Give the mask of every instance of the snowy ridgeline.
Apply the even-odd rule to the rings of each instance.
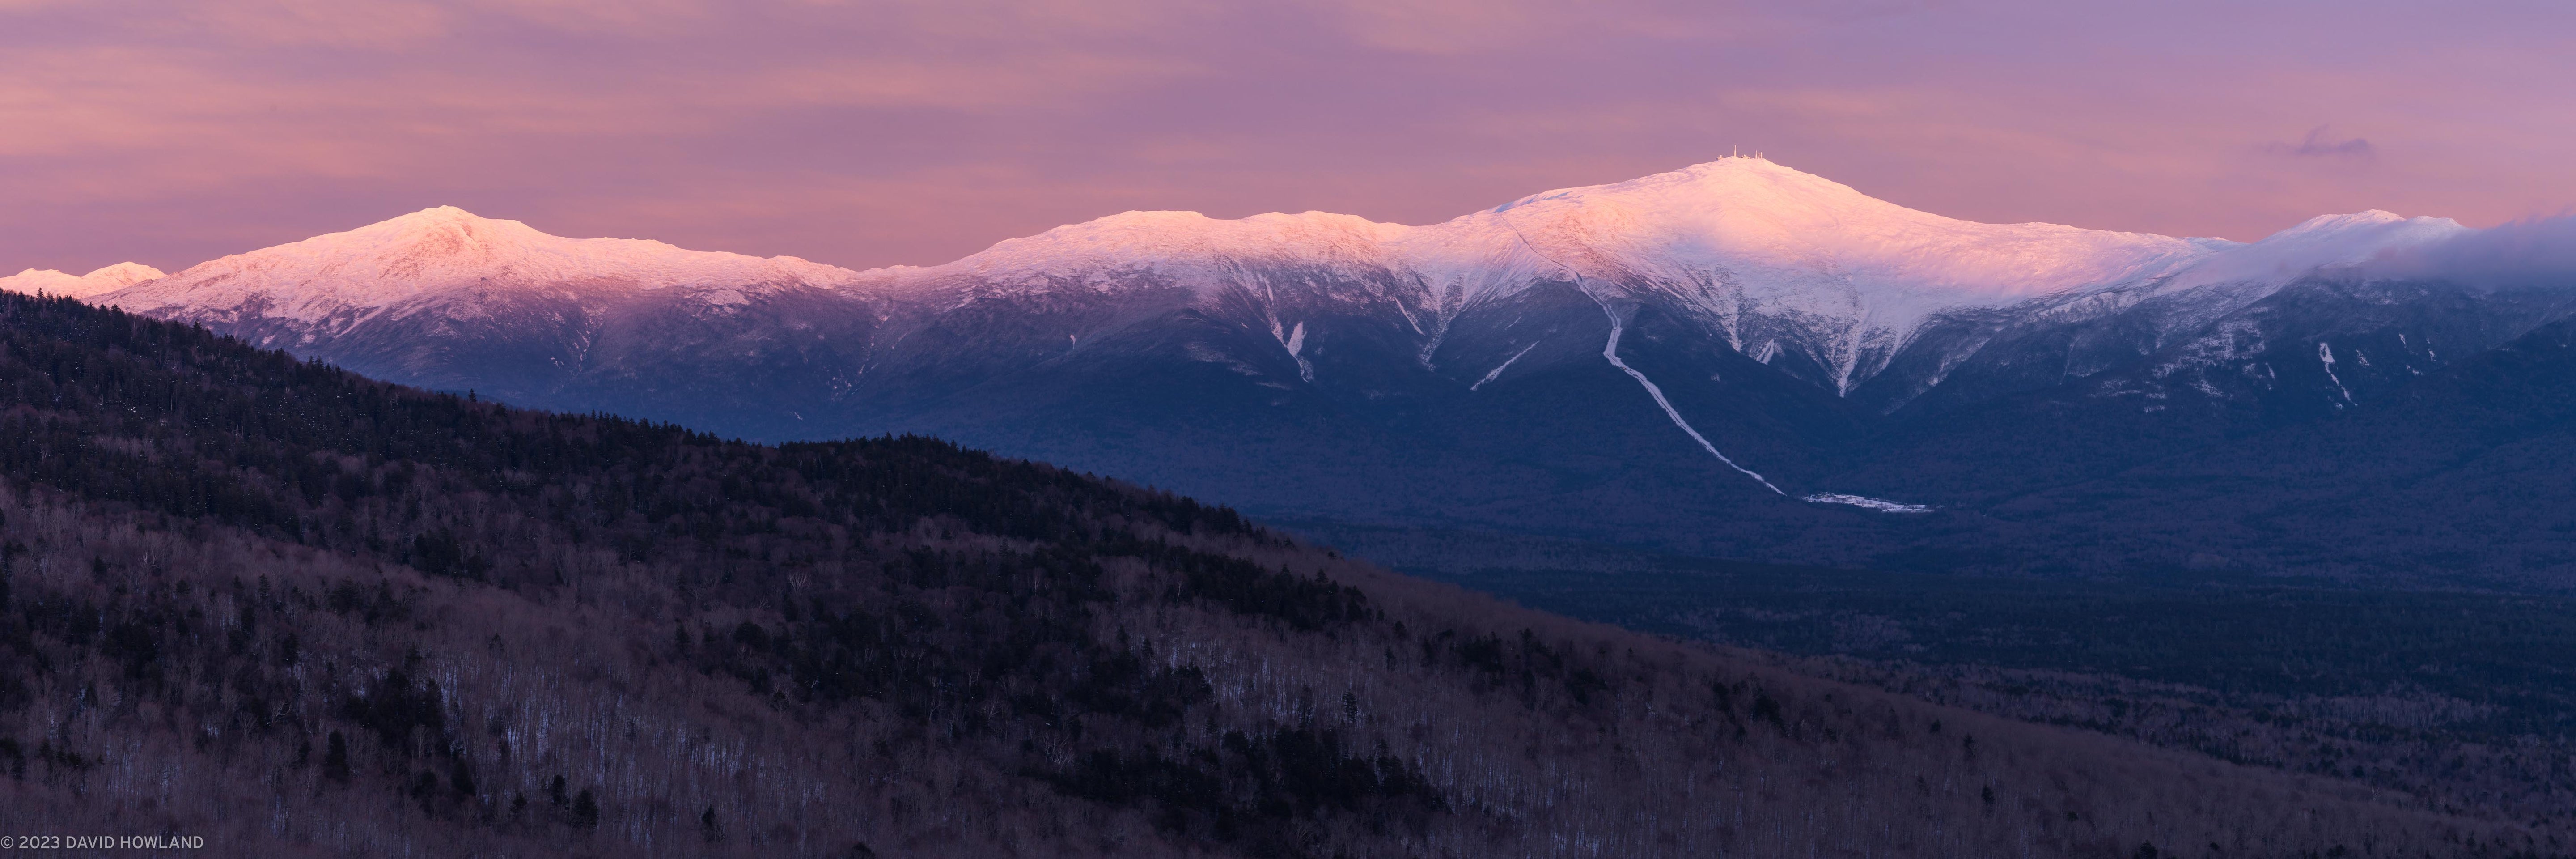
[[[1322,212],[1213,219],[1194,212],[1127,212],[1008,241],[947,265],[854,271],[799,259],[685,250],[649,240],[556,238],[521,224],[440,206],[353,230],[211,261],[178,273],[103,280],[80,291],[127,310],[181,318],[203,311],[238,311],[302,321],[366,317],[394,305],[439,304],[494,290],[680,290],[725,307],[783,287],[813,287],[861,300],[927,299],[931,304],[1036,291],[1305,286],[1317,296],[1264,291],[1269,304],[1319,298],[1330,284],[1367,284],[1398,292],[1403,313],[1432,313],[1434,329],[1463,306],[1573,273],[1614,291],[1616,299],[1652,301],[1738,336],[1753,317],[1799,320],[1786,347],[1828,365],[1849,364],[1860,340],[1898,342],[1931,314],[2151,283],[2166,289],[2281,277],[2473,232],[2444,218],[2402,218],[2378,211],[2317,218],[2254,244],[2035,224],[1985,225],[1908,209],[1813,175],[1758,158],[1729,158],[1623,182],[1545,192],[1438,224],[1411,227]],[[30,272],[28,286],[39,273],[61,295],[76,277]],[[1848,384],[1870,368],[1836,366]]]
[[[1252,387],[1326,389],[1374,401],[1404,379],[1408,395],[1448,396],[1451,384],[1492,398],[1512,368],[1546,370],[1575,351],[1533,349],[1564,331],[1600,337],[1593,319],[1540,319],[1567,308],[1608,317],[1598,354],[1646,395],[1610,404],[1650,421],[1658,413],[1711,457],[1772,493],[1789,494],[1762,473],[1778,466],[1722,452],[1739,441],[1685,414],[1751,406],[1709,366],[1655,380],[1637,352],[1746,357],[1842,398],[1861,392],[1881,414],[1945,380],[1969,361],[2077,364],[2021,330],[2077,325],[2139,330],[2136,361],[2168,343],[2187,343],[2178,366],[2255,361],[2232,315],[2310,271],[2433,246],[2476,232],[2451,221],[2372,212],[2316,218],[2252,244],[2033,224],[1980,224],[1912,210],[1758,157],[1729,158],[1623,182],[1551,191],[1426,227],[1317,212],[1214,219],[1192,212],[1128,212],[1006,241],[947,265],[851,270],[800,259],[687,250],[651,240],[564,238],[448,206],[208,262],[168,275],[131,263],[81,276],[34,270],[0,280],[0,288],[70,296],[154,317],[192,323],[412,384],[521,393],[525,405],[576,410],[619,401],[648,414],[693,416],[711,430],[779,437],[841,437],[885,431],[889,404],[935,402],[1024,378],[1023,390],[1065,390],[1113,363],[1047,362],[1069,350],[1119,350],[1227,364]],[[2345,363],[2320,339],[2316,354],[2337,409],[2368,395],[2359,345]],[[1804,501],[1918,514],[1934,507],[1822,492]],[[838,391],[846,417],[828,428],[807,419],[814,389]],[[1624,335],[1634,319],[1678,321],[1674,344]],[[656,368],[686,365],[713,385],[667,382]],[[2213,397],[2222,368],[2183,377]],[[1583,299],[1552,306],[1549,289],[1570,282]],[[1863,385],[1893,367],[1900,376],[1874,392]]]

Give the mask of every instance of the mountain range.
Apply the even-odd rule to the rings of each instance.
[[[1314,212],[1220,220],[1186,212],[1130,212],[1006,242],[948,265],[855,271],[801,260],[689,251],[646,240],[566,239],[445,206],[109,288],[50,272],[0,281],[211,329],[388,380],[560,411],[618,413],[767,442],[915,432],[1185,492],[1321,531],[1347,525],[1542,535],[1708,555],[1844,565],[2083,575],[2181,567],[2570,584],[2576,558],[2562,458],[2576,279],[2460,277],[2391,261],[2433,259],[2482,233],[2447,220],[2369,212],[2315,218],[2253,243],[1952,219],[1910,210],[1761,158],[1730,158],[1615,184],[1550,191],[1425,227]]]

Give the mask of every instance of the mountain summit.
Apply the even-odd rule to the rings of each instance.
[[[495,291],[630,292],[676,288],[708,295],[715,304],[739,304],[747,290],[784,285],[838,284],[853,272],[791,257],[759,258],[730,253],[689,251],[651,240],[562,238],[541,232],[518,221],[484,218],[451,205],[410,213],[359,228],[214,260],[100,301],[136,312],[172,311],[184,315],[216,311],[348,326],[383,312],[406,313],[442,299],[459,299]]]
[[[150,266],[128,261],[100,268],[78,277],[56,270],[25,269],[16,275],[0,278],[0,290],[83,299],[123,289],[144,281],[163,277],[164,273]]]
[[[1614,278],[1630,272],[1683,277],[1719,270],[1766,274],[1811,283],[1843,283],[1868,300],[1927,294],[1932,300],[1983,301],[2020,298],[2165,274],[2234,243],[2082,229],[2050,224],[1992,225],[1941,217],[1871,198],[1847,186],[1759,158],[1729,158],[1625,182],[1541,193],[1442,225],[1454,231],[1508,229],[1552,251],[1605,267],[1591,276]]]

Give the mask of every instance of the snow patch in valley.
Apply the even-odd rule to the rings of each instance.
[[[1911,504],[1857,495],[1828,493],[1817,493],[1804,496],[1799,500],[1815,503],[1846,505],[1888,513],[1908,514],[1933,512],[1937,508],[1929,505]]]
[[[1533,342],[1515,353],[1504,362],[1490,371],[1470,387],[1471,392],[1477,391],[1485,384],[1493,381],[1522,356],[1534,349],[1537,343]]]

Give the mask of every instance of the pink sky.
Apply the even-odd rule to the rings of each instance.
[[[1411,224],[1436,221],[1549,188],[1620,180],[1717,157],[1736,145],[1904,205],[1957,217],[2251,239],[2317,214],[2379,208],[2487,224],[2576,205],[2576,8],[2557,1],[2463,7],[2371,2],[2099,4],[1828,0],[1804,3],[1326,0],[1322,2],[666,0],[212,0],[196,3],[0,0],[0,275],[30,266],[79,272],[128,258],[169,269],[446,203],[564,235],[654,238],[693,248],[794,255],[853,267],[944,262],[1006,238],[1129,209],[1192,209],[1221,217],[1316,208]]]

